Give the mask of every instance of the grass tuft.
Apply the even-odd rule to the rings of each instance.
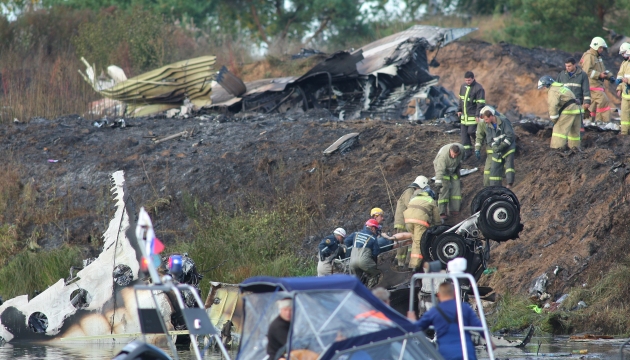
[[[182,240],[166,248],[168,252],[186,252],[195,260],[198,269],[206,275],[201,288],[207,293],[210,280],[231,283],[238,283],[249,277],[260,275],[279,276],[297,276],[312,275],[316,273],[314,263],[296,256],[311,217],[305,203],[296,199],[281,199],[273,206],[260,203],[252,206],[248,209],[241,208],[232,212],[220,207],[214,207],[208,204],[200,204],[189,194],[182,198],[189,204],[184,204],[184,209],[194,220],[195,226],[193,239],[186,241]]]
[[[31,296],[36,290],[41,292],[62,278],[68,278],[70,266],[81,264],[81,253],[77,247],[69,246],[64,246],[58,249],[42,252],[32,252],[27,250],[23,251],[16,256],[5,266],[0,269],[0,293],[5,300],[20,295],[27,294]]]

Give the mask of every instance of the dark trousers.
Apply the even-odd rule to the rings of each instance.
[[[465,151],[465,157],[471,156],[476,136],[477,125],[461,125],[461,143],[464,147]]]

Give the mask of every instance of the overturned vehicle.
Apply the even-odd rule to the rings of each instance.
[[[445,28],[417,25],[408,29],[366,45],[356,50],[335,52],[301,76],[265,79],[244,83],[224,68],[219,73],[216,80],[221,86],[214,86],[212,92],[212,107],[231,113],[243,112],[280,113],[302,112],[314,108],[326,108],[341,119],[372,118],[422,120],[448,117],[450,121],[456,121],[457,99],[453,93],[438,85],[438,77],[429,73],[429,66],[440,66],[436,60],[428,61],[427,52],[441,47],[475,30],[474,28]]]

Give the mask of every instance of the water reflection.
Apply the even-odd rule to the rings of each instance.
[[[618,340],[582,343],[583,342],[569,342],[567,338],[534,338],[529,345],[522,349],[516,348],[500,348],[495,351],[495,358],[500,359],[535,359],[546,360],[554,358],[559,359],[596,359],[615,360],[619,359],[619,348],[625,339]],[[41,360],[73,359],[82,360],[98,360],[111,359],[123,348],[125,344],[69,344],[57,343],[53,345],[46,345],[26,343],[10,343],[0,347],[0,359]],[[179,349],[178,356],[183,360],[194,360],[194,354],[187,349]],[[217,360],[222,359],[221,353],[208,351],[204,359]],[[477,349],[477,356],[481,359],[488,359],[487,353],[481,349]],[[573,351],[579,351],[586,350],[587,354],[574,354]],[[236,353],[231,351],[230,355],[234,360]],[[630,353],[630,349],[627,350],[626,357]]]
[[[41,360],[75,359],[80,360],[98,360],[111,359],[123,348],[125,344],[67,344],[59,343],[52,345],[48,344],[16,343],[10,343],[0,347],[0,359]],[[179,358],[183,360],[189,360],[194,359],[194,354],[187,349],[179,349],[178,354]],[[218,360],[222,358],[220,353],[208,351],[204,359]],[[231,354],[231,358],[235,358],[235,353]]]

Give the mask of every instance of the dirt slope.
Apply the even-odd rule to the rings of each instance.
[[[468,70],[473,71],[478,82],[485,87],[487,104],[496,105],[502,111],[514,110],[523,114],[532,113],[538,116],[547,117],[547,103],[546,92],[537,90],[536,85],[539,78],[546,74],[555,77],[564,67],[564,62],[567,57],[572,56],[579,61],[583,53],[566,53],[558,50],[537,48],[531,49],[505,43],[493,44],[475,40],[454,42],[439,50],[437,58],[441,66],[431,69],[432,73],[440,76],[441,84],[457,94],[462,83],[464,74]],[[617,54],[605,57],[606,68],[615,74],[619,70],[620,60]],[[608,97],[619,107],[619,102],[611,91],[614,87],[607,83]],[[429,55],[429,59],[433,59],[434,53]]]
[[[66,221],[63,233],[52,224],[42,230],[47,235],[38,243],[45,247],[57,246],[67,233],[70,242],[87,244],[87,235],[101,232],[98,216],[92,210],[108,180],[106,175],[118,169],[125,169],[129,189],[137,204],[155,208],[157,227],[164,241],[171,241],[188,235],[188,220],[182,210],[182,198],[187,192],[203,201],[229,206],[246,205],[254,198],[271,203],[279,196],[307,195],[313,203],[313,222],[302,237],[302,255],[312,255],[317,239],[339,226],[356,231],[367,218],[370,208],[377,206],[387,210],[387,225],[393,221],[390,202],[395,206],[396,197],[419,174],[434,175],[432,160],[440,146],[459,140],[458,134],[445,134],[442,126],[366,121],[338,122],[322,111],[300,116],[254,117],[236,122],[197,119],[177,120],[128,120],[129,127],[122,129],[98,129],[80,118],[34,121],[27,125],[8,125],[1,129],[6,140],[3,152],[22,167],[21,177],[24,183],[35,182],[37,191],[63,198],[75,215]],[[614,172],[608,171],[615,162],[629,163],[623,152],[630,140],[607,133],[587,132],[585,153],[562,154],[548,150],[550,130],[533,135],[517,127],[518,139],[516,193],[522,201],[525,230],[519,240],[494,245],[490,266],[499,268],[501,276],[492,278],[493,285],[500,290],[525,291],[534,277],[560,266],[565,269],[552,291],[559,292],[601,274],[630,241],[630,209],[627,203],[625,169]],[[360,143],[348,153],[323,157],[322,150],[339,137],[350,132],[361,132]],[[482,171],[464,178],[463,216],[468,215],[470,199],[482,185]],[[163,136],[195,128],[191,138],[154,145],[145,136],[152,134]],[[484,165],[473,158],[467,162],[468,167]],[[390,199],[387,194],[386,181],[396,195]],[[46,159],[60,159],[60,163],[48,163]]]

